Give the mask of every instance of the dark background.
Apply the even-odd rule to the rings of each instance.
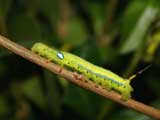
[[[30,49],[34,43],[41,42],[57,48],[61,50],[73,53],[95,64],[110,70],[125,78],[127,78],[147,66],[153,64],[150,68],[134,79],[131,83],[134,89],[132,96],[135,100],[160,108],[160,47],[160,1],[158,0],[0,0],[0,34],[9,38],[15,42]],[[0,119],[3,120],[107,120],[152,120],[151,118],[120,105],[72,84],[50,72],[0,47]]]

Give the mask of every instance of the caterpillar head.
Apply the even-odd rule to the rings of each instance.
[[[47,48],[49,47],[42,43],[36,43],[36,45],[35,43],[31,49],[33,52],[38,54],[42,56],[43,56],[43,53],[44,55],[46,50],[47,52],[49,48]]]
[[[64,53],[61,52],[51,48],[42,43],[38,43],[34,44],[31,50],[41,56],[48,59],[48,60],[53,61],[60,64],[63,64],[64,60],[63,62],[64,58]]]
[[[65,59],[64,58],[64,54],[63,53],[58,51],[56,54],[57,58],[61,60]]]
[[[56,56],[57,51],[53,49],[49,48],[49,47],[42,43],[36,43],[36,45],[35,43],[31,49],[33,52],[37,54],[50,60],[55,60],[52,58],[57,58],[53,56]]]

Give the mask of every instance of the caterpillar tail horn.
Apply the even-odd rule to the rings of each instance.
[[[139,75],[141,74],[152,66],[152,64],[151,64],[147,66],[138,72],[139,73],[134,74],[128,78],[129,81],[133,80],[135,78]]]

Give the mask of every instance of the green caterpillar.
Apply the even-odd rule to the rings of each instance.
[[[99,85],[108,90],[112,90],[111,89],[116,91],[122,95],[122,100],[127,100],[131,97],[131,93],[133,90],[132,86],[130,84],[131,79],[124,79],[116,74],[112,72],[101,67],[99,67],[77,56],[66,52],[56,51],[58,50],[53,49],[42,43],[37,43],[33,45],[32,50],[34,52],[41,56],[62,66],[62,67],[65,66],[75,70],[78,72],[83,74],[87,79],[92,81],[97,85]]]

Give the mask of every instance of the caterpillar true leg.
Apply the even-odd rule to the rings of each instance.
[[[95,87],[98,88],[99,86],[95,84]]]
[[[51,60],[47,59],[46,62],[47,63],[51,62]]]
[[[60,65],[60,69],[59,67],[58,73],[61,73],[63,70],[63,66],[65,65]]]
[[[61,73],[63,70],[63,68],[61,66],[58,72]]]
[[[82,74],[80,75],[77,74],[77,72],[74,72],[73,75],[76,80],[79,80],[84,81],[85,80],[83,75]]]
[[[78,76],[78,79],[83,81],[84,80],[84,76],[82,74]]]
[[[73,73],[73,77],[77,80],[78,80],[78,76],[77,72],[74,71]]]

